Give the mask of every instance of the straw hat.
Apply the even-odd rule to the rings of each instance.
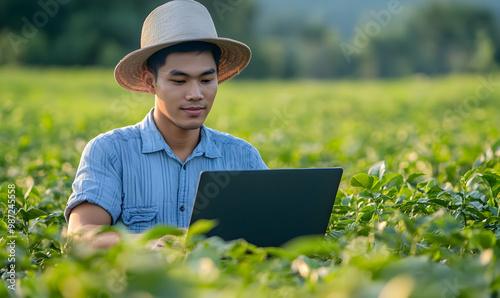
[[[243,43],[231,39],[218,37],[214,23],[207,9],[201,4],[193,0],[174,0],[160,6],[151,12],[144,22],[141,37],[141,48],[126,55],[117,65],[115,69],[115,79],[123,88],[133,91],[147,93],[147,89],[142,80],[142,74],[146,67],[146,60],[157,51],[172,45],[188,41],[203,41],[213,43],[221,49],[221,55],[218,70],[218,80],[219,84],[234,77],[248,65],[251,57],[251,52],[248,46]]]

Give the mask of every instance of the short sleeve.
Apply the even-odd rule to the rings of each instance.
[[[68,201],[64,214],[67,222],[72,209],[83,202],[87,202],[98,205],[104,209],[111,215],[113,224],[115,224],[121,213],[122,199],[122,171],[121,160],[118,155],[115,147],[109,135],[101,135],[89,142],[83,151],[81,159],[72,188],[72,193]]]
[[[264,161],[263,161],[259,152],[256,148],[252,146],[251,149],[251,161],[250,168],[254,170],[259,170],[268,169],[268,168]]]

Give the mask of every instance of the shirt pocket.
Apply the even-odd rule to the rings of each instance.
[[[142,232],[146,229],[150,227],[155,223],[155,219],[158,211],[157,205],[149,205],[145,206],[141,205],[139,206],[128,206],[123,209],[122,216],[122,220],[125,225],[129,227],[132,231],[137,233]]]

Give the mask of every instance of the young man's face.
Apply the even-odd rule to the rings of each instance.
[[[201,52],[176,53],[172,53],[167,56],[165,64],[159,68],[157,78],[153,83],[156,96],[156,103],[155,107],[161,119],[162,124],[174,126],[183,130],[189,130],[198,129],[204,122],[209,113],[215,98],[217,91],[218,84],[217,79],[217,68],[212,53],[208,51]]]

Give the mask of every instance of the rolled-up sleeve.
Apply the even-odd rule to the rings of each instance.
[[[112,140],[102,135],[97,137],[88,143],[83,152],[79,166],[72,188],[72,193],[68,201],[64,214],[67,222],[72,209],[83,202],[87,202],[98,205],[107,211],[112,218],[112,223],[115,224],[121,213],[122,207],[122,170],[121,161]]]

